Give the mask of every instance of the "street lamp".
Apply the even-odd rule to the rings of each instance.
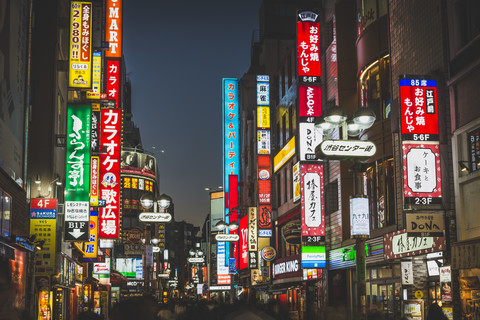
[[[169,207],[172,201],[171,197],[165,194],[162,194],[157,201],[159,207],[165,210]]]

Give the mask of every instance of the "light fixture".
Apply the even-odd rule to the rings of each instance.
[[[195,254],[195,250],[194,249],[190,249],[189,251],[189,255],[192,256],[196,255]]]
[[[153,238],[150,240],[153,245],[156,245],[161,241],[157,238]]]
[[[342,108],[338,106],[335,106],[330,109],[326,111],[324,118],[326,122],[330,123],[337,126],[343,123],[347,118],[346,114]]]
[[[362,130],[361,126],[353,121],[354,120],[351,120],[347,121],[347,132],[348,136],[350,136],[355,137],[359,135],[361,130]]]
[[[234,221],[232,221],[228,226],[230,230],[237,230],[239,226],[238,222]]]
[[[217,229],[222,230],[223,230],[228,226],[227,223],[226,223],[222,220],[218,222],[217,222],[215,226]]]
[[[367,129],[371,127],[375,121],[376,120],[376,116],[372,109],[369,107],[362,107],[358,109],[357,110],[353,117],[353,121],[357,124],[363,129]]]
[[[158,204],[162,209],[166,209],[170,206],[171,202],[171,197],[165,194],[161,194],[158,200]]]
[[[325,121],[324,116],[320,116],[322,117],[317,117],[315,123],[315,127],[323,130],[323,133],[326,134],[336,127],[336,126],[331,123]]]
[[[469,172],[470,170],[468,166],[467,167],[468,161],[458,161],[458,163],[460,167],[460,171],[463,172]]]
[[[199,250],[196,252],[199,257],[202,257],[204,254],[202,250]]]
[[[145,193],[141,196],[140,201],[140,202],[142,206],[144,209],[149,209],[153,207],[154,201],[153,196],[149,193]]]
[[[57,186],[61,186],[63,184],[62,181],[62,180],[58,174],[56,176],[55,182],[56,180],[56,184]]]
[[[35,243],[35,249],[39,251],[41,251],[45,242],[45,240],[40,240],[36,242]]]
[[[39,175],[37,174],[35,181],[35,184],[40,184],[41,182]]]

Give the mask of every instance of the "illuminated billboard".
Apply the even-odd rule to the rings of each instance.
[[[240,235],[239,244],[240,249],[239,264],[239,269],[243,269],[248,268],[248,215],[245,215],[244,217],[240,219],[239,224],[239,237]]]
[[[99,219],[99,238],[118,238],[119,228],[120,181],[120,152],[121,140],[120,142],[122,115],[121,110],[117,109],[102,109],[101,114],[101,145],[106,152],[100,155],[100,198],[106,201],[106,206],[100,208]]]
[[[229,175],[239,175],[239,163],[240,159],[239,148],[239,113],[238,104],[239,98],[238,83],[238,79],[231,79],[223,78],[223,138],[224,142],[223,153],[223,166],[224,164],[223,175],[224,191],[229,193],[229,188],[228,183],[229,179]]]
[[[57,205],[57,200],[44,198],[34,199],[32,197],[30,207],[30,235],[36,235],[36,240],[39,241],[43,240],[44,244],[41,250],[35,252],[35,276],[49,276],[55,273],[56,231]]]
[[[266,106],[270,105],[270,93],[269,76],[259,76],[261,75],[257,76],[257,105],[260,106],[266,105]]]
[[[91,88],[92,68],[92,48],[91,41],[92,3],[88,2],[72,1],[70,4],[71,8],[70,17],[70,29],[69,74],[69,86],[73,88]]]
[[[108,50],[105,51],[105,56],[108,57],[120,58],[122,54],[122,0],[106,0],[106,31],[105,33],[106,37],[105,41],[108,42],[109,46]]]
[[[274,172],[277,172],[295,153],[295,135],[277,154],[274,158]]]
[[[258,106],[257,109],[257,128],[260,129],[269,129],[270,127],[270,107],[268,106]]]
[[[404,183],[404,194],[405,202],[419,205],[440,204],[442,195],[441,184],[440,149],[438,142],[433,142],[413,143],[403,143],[403,161]]]
[[[297,13],[297,46],[298,74],[300,83],[320,83],[321,70],[320,47],[320,30],[319,15],[312,11],[302,11]]]
[[[121,88],[120,83],[121,77],[120,79],[121,62],[118,60],[114,60],[106,59],[106,85],[107,95],[108,99],[115,101],[115,107],[118,108],[120,107],[120,93]]]
[[[102,55],[100,51],[95,51],[93,52],[92,63],[92,90],[87,91],[86,94],[86,98],[89,99],[100,99],[101,87],[101,69]]]
[[[130,176],[130,175],[147,177],[156,180],[156,158],[153,156],[148,154],[132,151],[121,151],[121,162],[120,167],[122,175]]]
[[[324,210],[324,194],[323,171],[323,164],[306,164],[300,163],[301,189],[302,226],[302,236],[325,236]]]
[[[419,79],[409,79],[400,79],[401,120],[402,126],[402,137],[404,141],[438,141],[439,137],[438,115],[437,94],[437,86],[435,80]]]
[[[320,117],[322,113],[321,87],[317,86],[299,86],[299,118],[314,117]]]

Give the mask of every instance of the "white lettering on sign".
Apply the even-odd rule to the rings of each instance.
[[[296,272],[299,270],[299,261],[297,260],[292,260],[290,261],[283,262],[276,264],[274,264],[273,270],[273,274],[274,278],[279,275],[287,273]]]

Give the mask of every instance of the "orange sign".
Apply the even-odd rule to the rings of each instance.
[[[105,57],[113,57],[120,58],[122,55],[122,0],[107,0],[106,9],[106,40],[109,44],[109,50],[105,51]]]

